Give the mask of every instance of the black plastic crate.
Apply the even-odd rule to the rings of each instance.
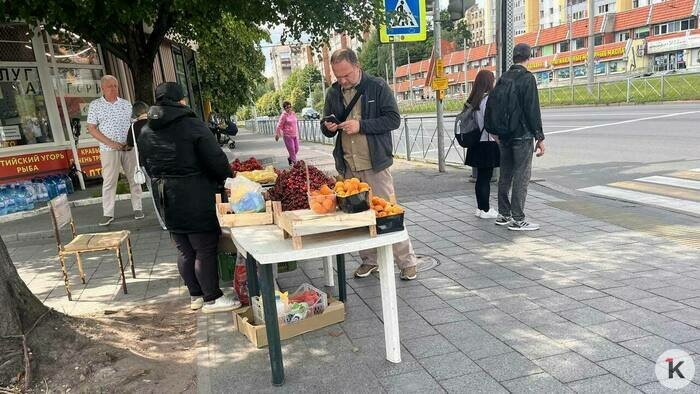
[[[404,230],[404,213],[387,216],[376,219],[376,224],[377,234],[382,234],[400,231]]]
[[[343,212],[348,213],[356,213],[365,211],[370,208],[369,197],[369,191],[363,191],[350,196],[342,197],[337,197],[339,207]]]

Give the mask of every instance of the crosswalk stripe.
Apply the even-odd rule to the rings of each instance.
[[[690,171],[678,171],[680,172],[675,172],[670,174],[670,176],[677,178],[687,179],[700,181],[700,172]]]
[[[606,186],[595,186],[584,188],[579,190],[596,195],[649,205],[691,213],[695,215],[700,215],[700,203],[676,198],[662,196],[646,193]]]
[[[681,199],[700,202],[700,192],[677,187],[662,185],[663,184],[648,183],[636,181],[623,181],[609,184],[608,186],[659,195]]]
[[[700,190],[700,181],[696,181],[669,177],[663,176],[652,176],[650,177],[638,178],[637,181],[652,183],[663,185],[685,188],[687,189]]]

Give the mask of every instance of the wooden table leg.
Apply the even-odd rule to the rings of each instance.
[[[324,258],[323,268],[324,274],[325,285],[329,287],[333,287],[335,286],[334,282],[333,267],[333,256],[329,256]]]
[[[284,382],[284,372],[277,313],[276,309],[274,279],[272,273],[272,264],[265,264],[261,266],[261,286],[264,312],[269,350],[270,363],[272,374],[272,384],[276,386],[281,386]]]
[[[257,263],[251,254],[247,254],[246,261],[246,271],[248,287],[249,295],[251,297],[260,295],[259,287],[258,282],[257,267]],[[274,294],[273,297],[274,300]]]
[[[377,258],[379,271],[385,339],[386,347],[386,357],[388,361],[395,363],[401,363],[401,355],[398,316],[398,311],[394,270],[394,262],[392,245],[377,248]]]
[[[340,254],[336,256],[337,272],[338,276],[339,296],[339,300],[345,304],[347,297],[347,290],[345,266],[345,261],[344,254]]]

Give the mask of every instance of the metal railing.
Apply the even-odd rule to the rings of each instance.
[[[392,151],[395,156],[411,161],[420,161],[432,163],[438,163],[437,134],[437,125],[436,116],[404,116],[398,129],[392,131]],[[464,164],[466,149],[459,146],[455,139],[454,132],[454,123],[456,115],[444,115],[445,153],[444,158],[446,163],[453,164]],[[300,140],[304,141],[331,145],[335,144],[335,138],[328,138],[322,134],[319,120],[298,120],[298,125]],[[246,121],[246,127],[252,131],[257,126],[257,133],[265,135],[274,135],[278,119],[268,119],[255,121]]]
[[[597,104],[628,103],[640,103],[662,101],[687,100],[700,100],[700,73],[673,73],[657,76],[628,78],[615,81],[596,82],[589,88],[589,84],[576,84],[572,86],[543,87],[539,89],[540,101],[542,106]]]

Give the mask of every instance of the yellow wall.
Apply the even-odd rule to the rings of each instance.
[[[560,18],[561,25],[562,24],[568,23],[568,11],[567,0],[559,0]]]
[[[540,21],[539,16],[540,10],[539,8],[540,4],[539,0],[525,0],[525,28],[527,33],[539,31],[539,23]]]
[[[616,12],[620,12],[625,11],[632,9],[633,4],[633,0],[617,0],[616,3]]]

